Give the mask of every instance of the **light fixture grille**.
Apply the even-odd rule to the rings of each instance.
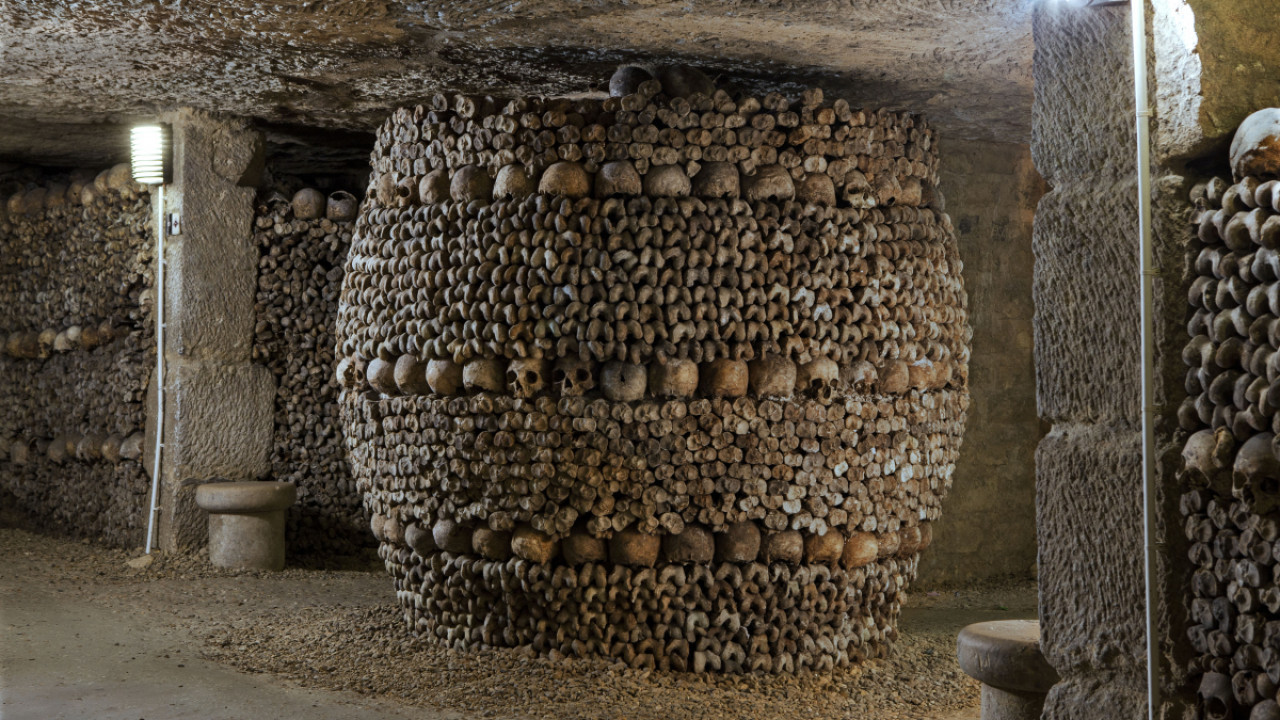
[[[147,185],[157,185],[164,184],[167,178],[168,136],[167,128],[161,125],[146,125],[133,127],[131,135],[131,165],[133,178],[136,182]]]

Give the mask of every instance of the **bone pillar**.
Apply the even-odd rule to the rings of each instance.
[[[824,670],[884,655],[895,634],[900,601],[948,492],[968,402],[969,328],[954,232],[938,196],[934,131],[917,115],[858,110],[811,89],[798,98],[684,94],[672,89],[700,79],[688,71],[607,100],[434,98],[425,106],[399,109],[381,128],[372,158],[373,174],[347,263],[338,321],[343,422],[351,463],[407,621],[421,635],[456,648],[527,645],[541,653],[613,656],[637,668],[727,672]]]

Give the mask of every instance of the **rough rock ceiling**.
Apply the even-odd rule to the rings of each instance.
[[[732,87],[793,89],[812,83],[863,106],[914,110],[926,113],[946,137],[1022,141],[1029,139],[1031,88],[1030,0],[724,0],[669,2],[661,0],[392,2],[371,0],[7,0],[0,9],[0,158],[53,164],[100,163],[126,156],[126,125],[159,111],[184,106],[256,117],[275,127],[368,131],[378,125],[390,109],[442,90],[508,95],[577,93],[602,88],[617,63],[687,61]]]

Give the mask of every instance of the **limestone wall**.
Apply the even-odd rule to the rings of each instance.
[[[1035,448],[1043,434],[1036,412],[1035,377],[1032,349],[1032,226],[1035,207],[1045,187],[1032,163],[1028,145],[948,140],[941,143],[940,186],[954,220],[970,303],[970,320],[974,334],[969,376],[972,395],[965,440],[956,467],[955,482],[947,500],[947,510],[935,528],[939,541],[920,557],[920,585],[961,584],[984,578],[1031,575],[1036,561],[1035,512]]]
[[[0,488],[15,499],[17,508],[50,530],[95,538],[116,545],[141,545],[145,533],[149,483],[143,450],[146,386],[154,366],[153,283],[154,241],[149,193],[131,182],[127,165],[99,173],[45,174],[15,187],[0,215],[0,333],[5,343],[0,356],[0,397],[4,397],[4,411],[0,413]]]

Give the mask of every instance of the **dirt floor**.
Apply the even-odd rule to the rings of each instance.
[[[893,658],[839,673],[790,676],[711,676],[635,671],[606,661],[538,658],[518,650],[465,653],[439,649],[416,640],[402,626],[389,580],[373,562],[342,570],[292,568],[281,573],[227,572],[209,568],[200,557],[159,557],[141,569],[128,563],[141,555],[9,528],[0,530],[0,714],[6,720],[68,718],[129,719],[306,717],[310,720],[406,718],[778,718],[873,717],[883,720],[977,720],[978,685],[959,670],[954,658],[954,635],[966,624],[990,619],[1035,617],[1035,585],[1025,581],[934,592],[918,589],[910,596]]]

